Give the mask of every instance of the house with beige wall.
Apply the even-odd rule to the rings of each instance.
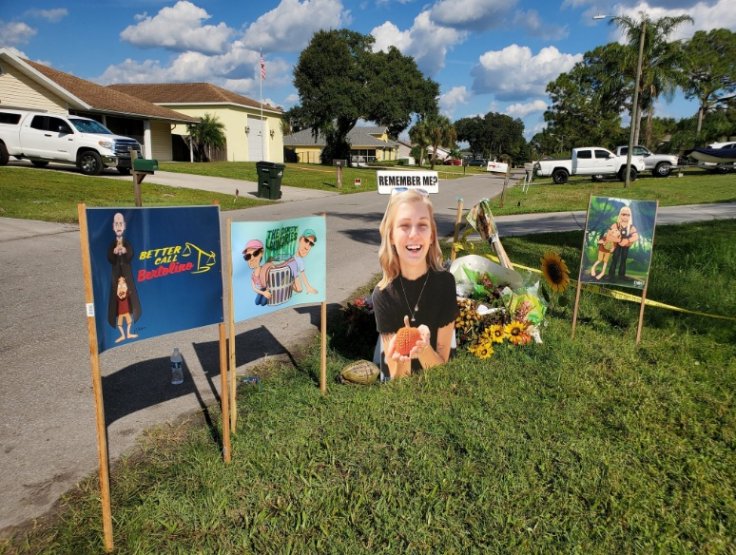
[[[220,158],[229,161],[256,161],[265,160],[281,163],[283,159],[282,109],[268,104],[264,104],[209,83],[163,83],[159,84],[119,84],[111,85],[107,88],[140,98],[146,101],[199,119],[206,114],[214,116],[223,124],[226,143]],[[188,131],[186,125],[177,125],[171,132],[182,137],[182,144],[187,144]]]
[[[171,126],[198,122],[196,118],[175,111],[105,87],[19,56],[10,50],[0,49],[0,107],[37,110],[60,114],[73,114],[98,120],[115,133],[136,139],[141,143],[144,157],[165,161],[172,160]]]
[[[348,134],[347,139],[351,146],[350,154],[351,158],[351,164],[365,163],[379,161],[392,161],[398,159],[399,144],[388,137],[387,128],[380,126],[354,127]],[[284,137],[284,148],[295,162],[321,164],[321,155],[326,143],[324,138],[320,133],[315,137],[311,129],[306,129]]]

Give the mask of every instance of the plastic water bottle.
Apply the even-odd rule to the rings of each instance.
[[[175,347],[170,359],[171,363],[171,384],[176,385],[183,383],[184,379],[183,372],[183,364],[182,357],[178,348]]]

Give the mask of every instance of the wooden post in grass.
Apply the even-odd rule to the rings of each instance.
[[[640,342],[643,325],[643,319],[646,302],[646,298],[649,279],[649,273],[647,273],[647,278],[642,293],[636,337],[635,343],[637,346]],[[657,199],[655,207],[655,216],[652,228],[652,249],[654,244],[654,239],[656,227],[656,222],[658,211],[658,206],[659,202]]]
[[[571,339],[574,339],[575,335],[577,317],[580,297],[582,284],[582,277],[585,248],[586,239],[585,234],[588,228],[588,220],[590,213],[590,205],[592,194],[589,194],[589,199],[588,210],[586,214],[586,220],[584,228],[584,234],[581,252],[581,257],[579,267],[580,268],[577,283],[576,292],[573,310],[572,324],[571,335]]]
[[[321,317],[321,324],[320,328],[321,334],[321,346],[320,369],[320,390],[323,395],[326,395],[327,391],[327,379],[326,375],[327,357],[327,323],[326,302],[322,301],[320,313]]]
[[[230,423],[230,410],[228,387],[228,371],[227,373],[228,360],[226,342],[227,342],[224,322],[218,325],[219,333],[219,345],[220,367],[221,389],[220,395],[221,399],[222,442],[223,456],[225,463],[231,463]]]
[[[452,247],[450,255],[450,260],[453,261],[456,259],[456,244],[458,240],[460,226],[462,218],[463,206],[463,198],[458,196],[457,201],[457,209],[456,218],[453,237]]]
[[[134,187],[135,207],[142,207],[141,183],[145,177],[146,173],[142,172],[137,172],[134,168],[134,161],[138,158],[137,151],[131,148],[129,149],[131,161],[131,171],[133,178],[134,183]]]
[[[507,164],[507,169],[504,180],[504,184],[502,190],[499,207],[503,208],[505,199],[505,192],[508,186],[509,181],[510,177],[511,161],[510,157],[503,156]]]
[[[80,237],[88,333],[88,340],[93,389],[95,405],[96,430],[98,449],[98,455],[100,490],[100,497],[102,509],[103,538],[105,551],[110,552],[114,549],[111,510],[109,472],[109,458],[104,409],[104,404],[94,309],[94,300],[86,214],[86,206],[78,203],[78,215],[80,227]]]
[[[226,223],[225,248],[224,247],[225,259],[225,264],[228,288],[228,309],[226,312],[228,315],[228,367],[230,382],[229,392],[230,396],[230,424],[232,433],[236,433],[237,417],[237,412],[236,395],[237,389],[235,345],[235,331],[234,310],[233,287],[233,273],[231,255],[231,230],[232,218],[227,218]]]

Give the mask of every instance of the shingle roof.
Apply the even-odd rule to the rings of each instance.
[[[232,92],[209,83],[197,82],[199,83],[169,83],[147,84],[117,84],[109,85],[108,88],[126,93],[156,104],[231,104],[260,109],[262,104],[250,98]],[[282,112],[281,108],[264,103],[262,108],[273,111]]]
[[[94,83],[26,59],[21,60],[50,80],[90,106],[96,111],[124,115],[133,115],[178,122],[197,122],[197,119],[129,95]]]
[[[348,134],[348,139],[352,147],[393,147],[397,144],[390,139],[386,142],[376,138],[374,135],[380,135],[386,132],[386,128],[382,127],[354,127]],[[320,133],[315,140],[311,129],[306,129],[284,136],[284,146],[314,146],[323,147],[327,144],[324,138]]]

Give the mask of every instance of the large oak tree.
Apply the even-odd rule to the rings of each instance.
[[[373,52],[374,37],[347,30],[318,31],[302,52],[294,71],[294,84],[299,93],[300,103],[286,114],[293,126],[300,129],[309,128],[325,137],[327,145],[323,152],[323,162],[328,162],[335,158],[348,158],[350,149],[346,136],[361,118],[388,127],[390,136],[395,137],[408,126],[414,113],[423,117],[437,112],[438,84],[421,73],[413,58],[402,55],[394,46],[385,51]]]

